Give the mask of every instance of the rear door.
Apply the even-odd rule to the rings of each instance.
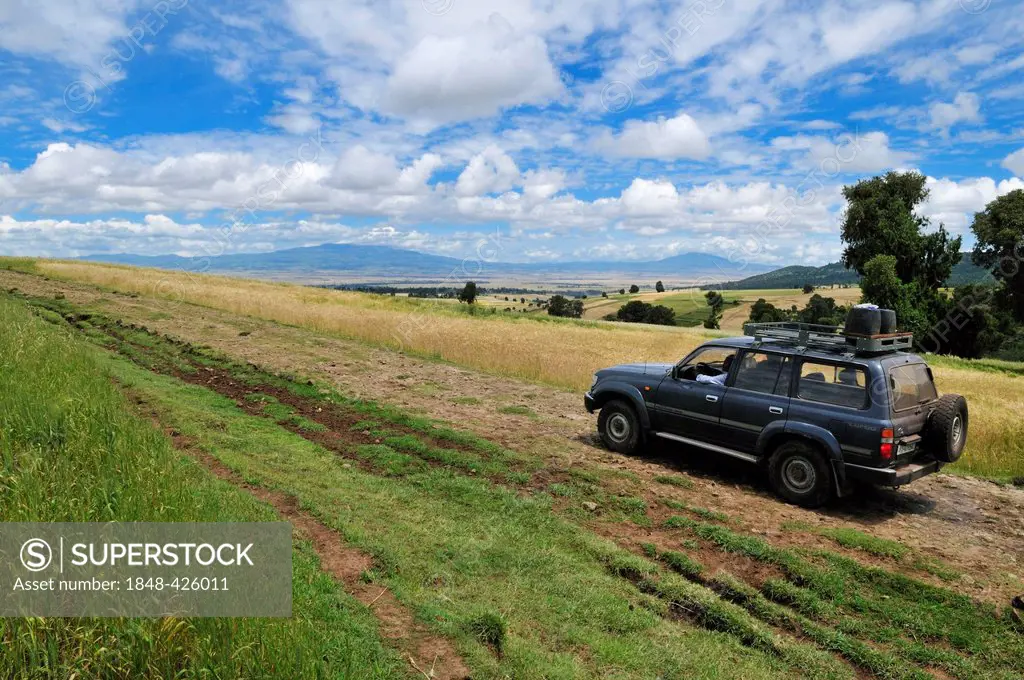
[[[832,432],[840,444],[846,461],[858,464],[870,464],[876,461],[880,434],[877,417],[871,412],[868,387],[868,372],[864,366],[808,357],[799,360],[790,404],[789,419],[817,425]]]
[[[746,351],[740,356],[738,368],[724,397],[720,423],[727,446],[746,453],[755,453],[758,438],[765,427],[777,420],[787,420],[790,402],[789,391],[793,362],[791,358],[780,354],[757,351]]]
[[[895,458],[897,464],[908,462],[914,457],[920,443],[920,434],[923,430],[928,417],[930,405],[938,396],[930,368],[924,362],[910,362],[902,363],[888,362],[884,367],[888,373],[889,392],[891,399],[891,416],[895,433],[896,447]]]

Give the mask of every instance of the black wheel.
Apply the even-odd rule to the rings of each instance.
[[[625,454],[631,455],[639,451],[641,443],[641,430],[639,420],[633,407],[625,401],[619,400],[613,400],[604,405],[601,410],[598,421],[598,428],[602,441],[609,450]]]
[[[769,463],[769,477],[772,487],[776,493],[788,501],[807,508],[815,508],[821,506],[831,498],[833,491],[833,475],[830,464],[817,448],[803,441],[791,440],[780,445],[771,456]]]
[[[968,423],[968,410],[966,401],[962,396],[955,394],[945,394],[937,401],[925,427],[925,448],[934,454],[939,461],[947,463],[955,462],[961,457],[966,443]]]

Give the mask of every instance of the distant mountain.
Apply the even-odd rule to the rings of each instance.
[[[721,289],[736,290],[794,288],[802,288],[807,282],[816,287],[837,284],[858,284],[859,276],[855,271],[845,268],[841,263],[835,262],[820,267],[804,266],[789,266],[724,284]],[[991,276],[988,271],[973,264],[970,259],[970,253],[961,253],[961,260],[954,268],[945,285],[952,286],[991,281]]]
[[[97,254],[81,258],[86,260],[157,268],[232,273],[310,275],[349,275],[383,277],[423,277],[444,278],[456,271],[455,279],[465,279],[467,270],[471,275],[479,265],[481,279],[517,275],[618,275],[638,277],[645,281],[661,278],[674,281],[685,279],[696,281],[710,277],[720,279],[767,271],[770,266],[747,263],[735,263],[724,257],[703,253],[686,253],[655,261],[645,261],[530,263],[475,262],[385,246],[341,244],[324,244],[316,246],[289,249],[265,253],[235,254],[210,257],[149,256],[130,254]]]

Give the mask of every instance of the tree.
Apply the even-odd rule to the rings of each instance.
[[[709,316],[703,323],[704,327],[710,329],[716,329],[720,328],[720,320],[722,315],[722,311],[724,307],[724,299],[722,295],[716,291],[708,291],[705,296],[707,303],[710,308]]]
[[[604,298],[608,298],[608,296],[607,292],[602,291],[601,295],[603,299]]]
[[[622,306],[614,317],[616,320],[631,323],[643,323],[663,325],[675,325],[675,312],[671,308],[661,305],[654,306],[638,300],[634,300]]]
[[[768,302],[763,298],[760,298],[752,305],[748,321],[760,323],[790,321],[790,315],[787,311],[779,308]]]
[[[952,238],[941,224],[936,231],[926,233],[930,220],[915,213],[915,209],[928,198],[929,192],[925,186],[926,178],[918,172],[899,173],[894,171],[842,188],[847,206],[841,233],[842,239],[847,245],[842,257],[843,264],[863,275],[868,262],[879,255],[893,255],[896,259],[896,274],[904,284],[918,283],[921,290],[934,290],[943,285],[960,258],[961,237]]]
[[[548,314],[552,316],[574,318],[582,318],[584,307],[582,300],[571,300],[561,295],[554,295],[549,299],[547,308]]]
[[[813,285],[809,283],[805,283],[802,290],[804,294],[808,294],[813,293],[814,289]]]
[[[833,297],[827,298],[815,293],[810,299],[804,309],[798,313],[797,320],[803,323],[836,326],[844,325],[848,309],[837,305]]]
[[[634,284],[630,286],[629,291],[632,295],[633,294],[639,293],[640,289],[638,285]]]
[[[651,305],[638,300],[634,300],[623,305],[617,312],[617,318],[621,321],[633,323],[642,323]]]
[[[905,283],[900,280],[897,273],[897,258],[892,255],[878,255],[866,264],[864,275],[861,280],[862,302],[875,304],[880,307],[896,310],[898,329],[912,332],[917,335],[919,340],[927,333],[935,320],[942,318],[945,313],[940,296],[933,291],[922,289],[917,282]]]
[[[649,324],[664,325],[675,325],[675,311],[665,305],[656,305],[651,307],[646,316],[644,322]]]
[[[977,265],[989,269],[1005,290],[1008,304],[1017,322],[1024,322],[1024,271],[1022,267],[1024,256],[1024,190],[1017,189],[990,202],[983,211],[975,214],[972,228],[977,240],[972,253],[972,261]]]
[[[624,288],[620,288],[619,290],[619,294],[622,295],[624,295],[626,291],[625,290]]]
[[[662,281],[660,281],[660,280],[656,282],[655,288],[656,292],[661,293],[665,292],[665,288]]]
[[[460,302],[464,302],[470,305],[475,303],[477,295],[477,287],[475,282],[469,281],[465,285],[461,292],[459,293],[458,298]]]

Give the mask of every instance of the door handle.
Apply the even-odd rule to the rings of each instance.
[[[768,409],[770,413],[775,414],[782,414],[784,410],[780,407],[774,406],[772,406]]]
[[[713,403],[718,401],[719,397],[715,395],[710,395],[710,394],[705,396],[706,401],[711,402]]]

